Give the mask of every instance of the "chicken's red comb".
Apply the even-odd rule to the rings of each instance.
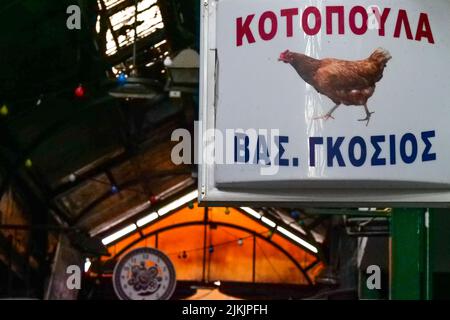
[[[281,60],[281,61],[286,59],[288,57],[286,57],[289,52],[288,48],[287,50],[283,51],[285,52],[280,53],[279,60]]]

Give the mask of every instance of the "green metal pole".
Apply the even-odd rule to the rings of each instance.
[[[429,234],[429,258],[428,263],[429,267],[428,284],[428,295],[429,299],[450,300],[450,231],[450,208],[437,208],[429,210],[429,226],[428,230]]]
[[[425,252],[425,300],[432,300],[432,276],[433,270],[431,261],[432,261],[431,229],[432,230],[430,223],[431,219],[431,212],[433,211],[427,209],[425,213],[425,229],[426,233]]]
[[[425,209],[394,209],[392,213],[391,222],[391,261],[390,298],[395,300],[400,299],[417,300],[425,297],[422,289],[423,279],[423,275],[425,271],[426,253],[427,246],[426,239],[425,216]]]

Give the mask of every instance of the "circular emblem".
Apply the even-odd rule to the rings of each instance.
[[[116,295],[122,300],[168,300],[173,294],[176,284],[176,276],[174,266],[168,257],[160,251],[152,248],[139,248],[129,252],[120,259],[114,268],[113,277],[113,285]]]

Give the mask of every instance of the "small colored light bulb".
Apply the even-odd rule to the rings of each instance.
[[[80,84],[75,90],[75,92],[74,92],[76,97],[80,98],[84,97],[85,93],[85,91],[84,87]]]
[[[151,204],[156,204],[158,201],[158,197],[155,195],[151,195],[149,198],[149,200]]]
[[[114,194],[118,193],[119,191],[118,187],[114,185],[111,187],[111,192]]]
[[[0,109],[0,115],[3,116],[7,116],[9,112],[9,110],[6,104],[4,104]]]
[[[122,72],[118,75],[117,80],[118,84],[120,85],[124,85],[127,81],[127,75],[123,72]]]
[[[36,102],[36,106],[40,106],[42,104],[43,96],[44,98],[43,94],[41,94]]]
[[[25,164],[25,165],[27,168],[31,168],[33,164],[31,159],[26,159]]]
[[[168,67],[172,65],[172,61],[170,57],[169,56],[165,58],[164,60],[164,64],[167,68]]]
[[[300,212],[297,210],[292,210],[290,214],[293,219],[298,220],[300,217]]]

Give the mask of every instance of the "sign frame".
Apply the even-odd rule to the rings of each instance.
[[[200,76],[199,113],[200,125],[197,139],[198,147],[197,158],[201,160],[198,166],[198,176],[199,204],[205,206],[238,206],[243,205],[266,206],[291,206],[335,208],[346,207],[410,207],[450,208],[450,188],[411,189],[407,188],[386,189],[366,188],[343,188],[335,189],[315,188],[293,189],[284,188],[272,189],[251,189],[243,187],[233,188],[218,188],[215,181],[215,164],[210,162],[207,147],[215,137],[206,137],[208,132],[215,129],[216,117],[216,70],[217,66],[216,55],[216,0],[203,0],[200,5],[201,18],[200,27]]]

